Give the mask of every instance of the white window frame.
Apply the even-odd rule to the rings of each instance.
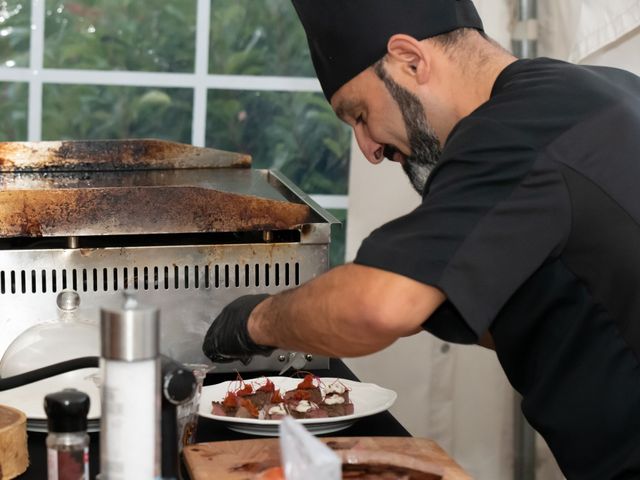
[[[28,141],[40,141],[42,137],[42,118],[43,84],[92,85],[170,88],[189,88],[193,90],[192,145],[205,146],[207,105],[207,94],[209,89],[297,92],[321,92],[320,84],[316,78],[267,76],[225,75],[209,74],[209,53],[211,0],[197,0],[195,52],[195,71],[191,73],[181,73],[53,69],[43,67],[45,34],[46,0],[31,0],[31,24],[29,68],[0,67],[0,82],[25,82],[29,84],[28,105]],[[348,195],[311,195],[323,208],[340,209],[348,209]]]

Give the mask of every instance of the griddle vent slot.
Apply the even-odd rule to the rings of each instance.
[[[19,295],[49,293],[55,293],[68,288],[80,292],[111,292],[123,289],[140,290],[227,289],[231,288],[292,287],[300,285],[301,274],[299,262],[271,263],[196,265],[113,267],[29,270],[0,270],[0,295]]]

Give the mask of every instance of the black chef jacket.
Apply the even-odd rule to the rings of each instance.
[[[577,66],[548,59],[517,60],[499,75],[489,100],[456,125],[427,184],[420,207],[376,230],[363,242],[355,262],[391,271],[439,288],[448,299],[424,324],[424,328],[446,341],[472,344],[488,329],[493,336],[499,360],[514,388],[523,396],[522,409],[529,422],[545,438],[568,479],[639,479],[640,475],[640,78],[618,69]]]

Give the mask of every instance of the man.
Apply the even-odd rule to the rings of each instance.
[[[387,159],[400,163],[424,199],[416,210],[377,229],[364,241],[353,264],[338,267],[296,289],[273,296],[243,296],[225,308],[209,330],[203,348],[213,361],[246,360],[256,353],[268,354],[275,347],[342,357],[365,355],[383,349],[399,338],[425,329],[447,341],[493,346],[510,381],[523,397],[522,410],[532,425],[545,437],[565,475],[571,479],[640,479],[640,167],[640,79],[620,70],[580,67],[548,59],[518,60],[487,39],[471,0],[293,0],[307,34],[312,56],[323,91],[339,117],[352,126],[361,150],[372,164]]]

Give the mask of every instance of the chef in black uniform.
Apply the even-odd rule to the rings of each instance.
[[[640,79],[624,70],[579,66],[549,59],[518,60],[487,37],[471,0],[292,0],[306,31],[313,61],[324,93],[339,117],[351,125],[362,152],[374,164],[386,158],[400,164],[423,199],[420,207],[374,231],[363,243],[354,262],[336,268],[298,288],[273,296],[242,296],[224,309],[208,332],[202,349],[215,361],[246,360],[255,354],[268,354],[275,347],[340,357],[365,355],[383,349],[400,337],[425,329],[445,341],[492,346],[513,387],[522,395],[522,413],[546,440],[568,479],[640,479]]]

